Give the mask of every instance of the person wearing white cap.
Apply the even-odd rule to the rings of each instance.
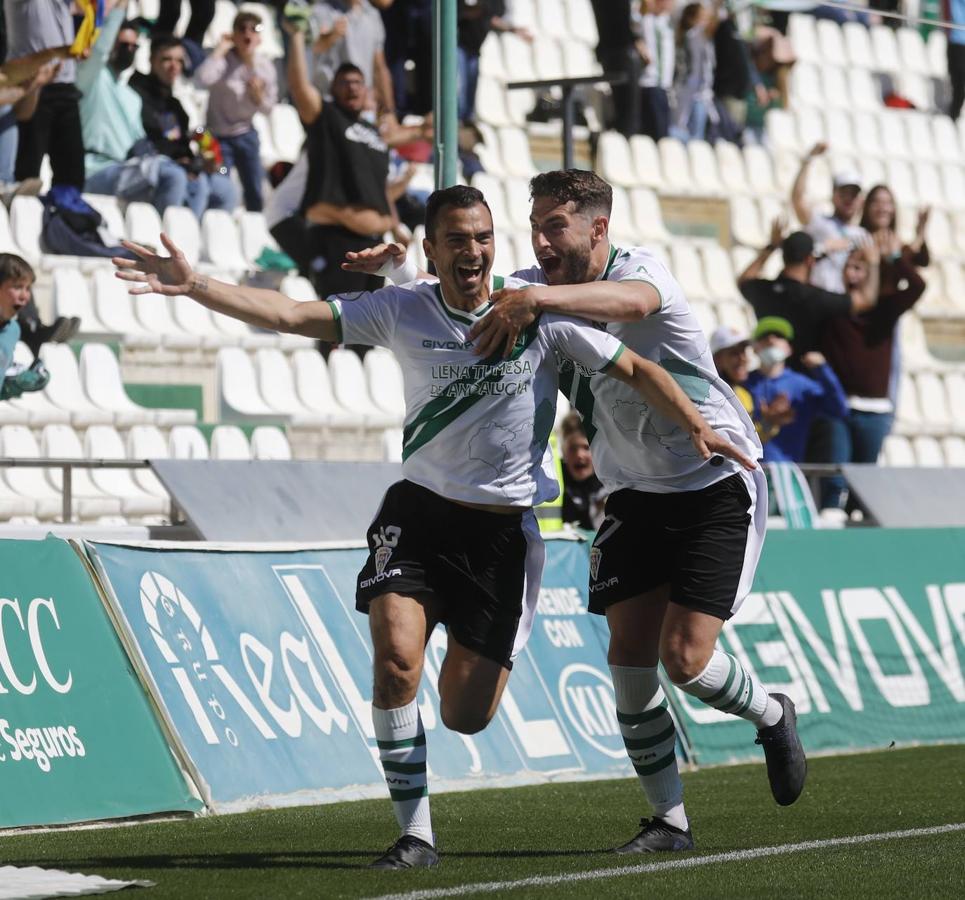
[[[709,343],[715,366],[721,378],[730,386],[753,421],[762,444],[774,438],[783,425],[793,421],[794,413],[786,394],[777,394],[770,402],[762,401],[757,405],[750,391],[744,386],[749,374],[749,360],[747,351],[751,341],[750,333],[723,324],[711,335]]]
[[[813,239],[820,256],[811,273],[811,283],[825,290],[844,294],[843,270],[850,253],[867,233],[865,229],[852,223],[862,208],[862,186],[860,174],[853,170],[841,170],[833,175],[831,200],[834,214],[826,215],[814,211],[805,196],[808,173],[811,161],[828,150],[826,143],[816,143],[803,159],[792,188],[791,201],[795,212],[804,229]]]

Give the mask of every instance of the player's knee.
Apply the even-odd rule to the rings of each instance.
[[[665,644],[661,648],[661,661],[671,681],[676,684],[683,684],[697,678],[705,668],[708,660],[708,656],[704,649],[681,641],[673,641]]]
[[[374,669],[374,699],[379,708],[396,708],[410,702],[417,692],[420,673],[420,668],[400,655],[390,653],[376,661]]]
[[[440,710],[442,720],[444,725],[450,730],[461,734],[470,735],[481,732],[488,724],[492,716],[485,711],[466,708],[458,704],[443,701]]]

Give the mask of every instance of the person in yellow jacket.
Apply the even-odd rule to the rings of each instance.
[[[793,420],[794,414],[786,395],[780,393],[771,403],[756,407],[752,395],[743,385],[748,376],[749,368],[747,350],[750,344],[750,336],[726,325],[715,330],[709,341],[715,365],[721,377],[732,389],[754,423],[762,443],[772,440],[780,430],[781,426]]]
[[[555,430],[550,432],[549,447],[553,457],[554,468],[559,486],[559,494],[555,500],[547,501],[534,508],[534,512],[538,522],[540,533],[545,534],[562,530],[564,525],[562,516],[564,483],[562,461],[557,436]]]

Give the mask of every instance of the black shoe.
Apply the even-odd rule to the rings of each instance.
[[[803,790],[807,771],[807,759],[796,728],[796,712],[793,702],[785,694],[776,693],[769,695],[782,706],[783,716],[775,725],[759,729],[755,743],[762,745],[765,755],[768,778],[774,799],[781,806],[791,805],[797,800]]]
[[[439,857],[433,846],[421,839],[412,835],[403,835],[388,849],[384,855],[370,864],[368,868],[379,869],[402,869],[424,867],[433,867],[439,864]]]
[[[684,831],[656,817],[651,819],[640,819],[641,830],[637,836],[627,843],[614,849],[616,854],[626,854],[692,850],[695,846],[690,828]]]
[[[45,331],[43,339],[46,342],[65,342],[73,338],[79,330],[80,324],[80,319],[75,316],[70,317],[59,317],[49,326],[43,326],[38,330],[38,334]],[[45,330],[49,329],[49,333]]]

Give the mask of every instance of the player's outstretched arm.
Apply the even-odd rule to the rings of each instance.
[[[717,435],[673,378],[660,366],[639,356],[626,348],[606,372],[609,376],[619,379],[633,388],[653,407],[687,431],[693,444],[701,458],[709,460],[716,456],[723,456],[736,461],[748,471],[757,468],[756,463],[729,442]]]
[[[494,308],[471,328],[470,336],[475,342],[475,353],[485,356],[501,351],[506,357],[510,354],[520,331],[528,326],[541,312],[551,312],[578,317],[597,322],[636,321],[660,309],[660,296],[650,284],[640,281],[603,281],[574,285],[531,285],[524,288],[505,288],[492,294]]]
[[[413,281],[433,277],[421,270],[407,258],[406,249],[401,243],[394,242],[381,244],[358,251],[348,251],[340,267],[344,270],[386,277],[396,285],[407,284]]]
[[[156,293],[168,296],[188,296],[213,311],[227,315],[255,326],[282,332],[295,333],[327,341],[338,341],[338,329],[334,312],[325,301],[297,302],[276,291],[232,285],[194,272],[182,253],[166,234],[160,234],[161,243],[171,256],[163,257],[143,246],[127,241],[121,243],[137,256],[136,260],[113,258],[117,278],[136,284],[129,291],[134,295]]]

